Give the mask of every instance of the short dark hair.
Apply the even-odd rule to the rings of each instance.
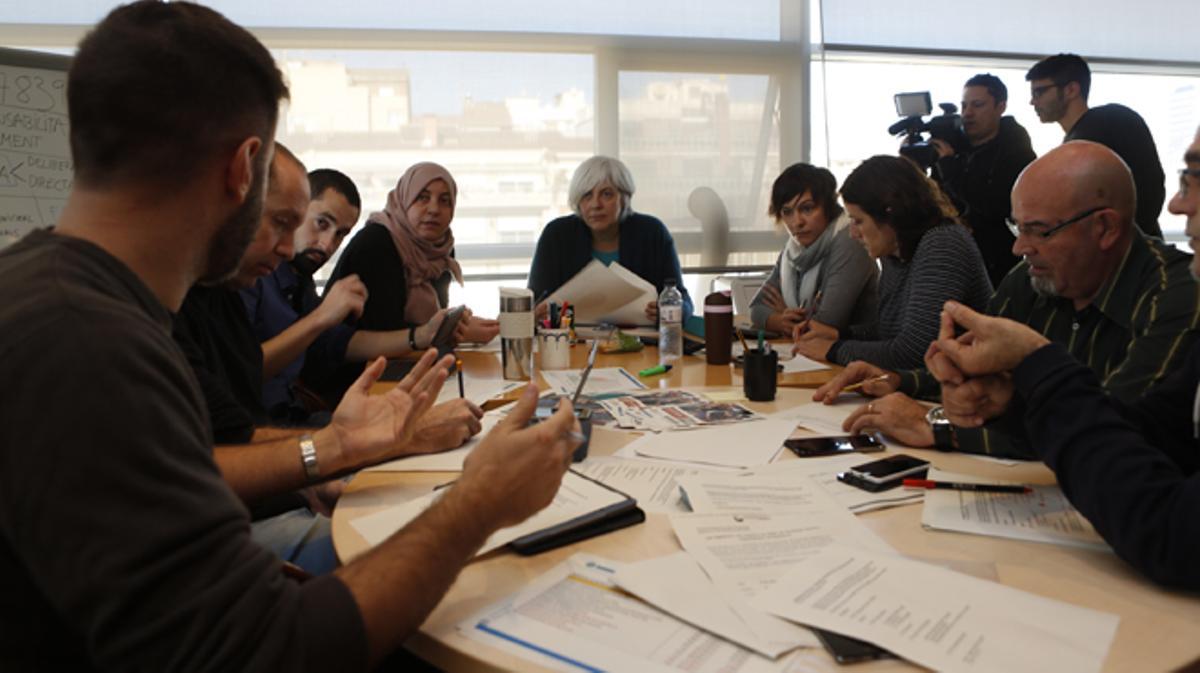
[[[890,155],[878,155],[864,161],[852,171],[843,184],[841,194],[844,201],[861,209],[879,223],[887,224],[895,231],[901,259],[911,260],[923,235],[931,228],[948,224],[959,226],[959,222],[955,210],[936,183],[908,158]]]
[[[1002,103],[1007,101],[1007,88],[1003,82],[996,76],[989,73],[981,73],[972,77],[964,84],[964,88],[977,86],[985,88],[996,104]]]
[[[1030,68],[1025,77],[1026,81],[1032,81],[1040,79],[1052,79],[1056,85],[1063,86],[1071,82],[1079,83],[1082,98],[1086,101],[1090,91],[1090,69],[1085,60],[1076,54],[1061,53],[1043,59]]]
[[[345,174],[334,169],[322,168],[308,172],[310,191],[313,200],[318,198],[330,189],[342,195],[351,206],[361,212],[361,200],[360,195],[353,181]]]
[[[100,187],[138,182],[161,186],[178,186],[195,177],[215,157],[232,150],[247,137],[258,136],[268,146],[274,135],[280,100],[288,97],[288,89],[270,53],[252,35],[209,8],[186,2],[139,1],[116,8],[81,41],[68,73],[68,103],[71,147],[76,180],[85,186]]]
[[[786,168],[773,183],[768,213],[778,221],[784,204],[809,191],[815,202],[820,205],[827,221],[831,223],[841,215],[842,208],[837,199],[837,180],[829,170],[805,163],[796,163]]]

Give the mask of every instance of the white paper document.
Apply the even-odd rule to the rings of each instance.
[[[1058,486],[1032,486],[1032,493],[1022,494],[934,489],[926,491],[921,524],[930,529],[953,531],[1103,550],[1112,550],[1082,514],[1072,506]],[[955,482],[1004,483],[994,480],[930,469],[928,479]]]
[[[557,494],[551,504],[522,523],[496,531],[484,544],[477,554],[480,555],[501,547],[518,538],[568,521],[625,500],[625,496],[568,471]],[[436,502],[444,491],[436,490],[423,496],[353,520],[349,523],[374,547],[404,527]]]
[[[790,344],[772,344],[772,348],[776,348],[779,362],[783,367],[783,374],[825,370],[830,369],[829,364],[816,361],[799,354],[792,354]],[[744,350],[739,342],[731,345],[731,354],[735,359],[743,357]]]
[[[772,585],[793,566],[836,542],[883,553],[891,552],[891,548],[853,515],[816,486],[807,486],[812,507],[782,514],[676,514],[670,516],[671,524],[681,545],[704,569],[714,582],[735,591],[744,598],[749,599],[771,589]]]
[[[799,673],[803,668],[788,655],[776,661],[691,625],[614,587],[614,579],[622,564],[580,553],[542,576],[525,589],[459,624],[459,632],[468,638],[514,654],[551,669],[570,672],[631,671],[654,673]]]
[[[837,479],[837,474],[858,465],[876,460],[875,454],[850,453],[842,455],[802,458],[791,460],[780,460],[763,467],[753,469],[747,476],[764,480],[766,488],[773,488],[776,481],[788,482],[803,477],[813,478],[841,504],[856,514],[897,506],[923,502],[924,491],[900,488],[873,493],[844,483]],[[745,483],[747,490],[746,497],[755,498],[755,480]]]
[[[640,456],[684,462],[742,468],[767,464],[775,457],[782,448],[783,443],[795,429],[795,423],[787,420],[769,419],[754,422],[709,427],[681,432],[642,435],[624,448]]]
[[[867,403],[867,398],[852,398],[848,397],[831,405],[814,402],[809,402],[775,413],[775,418],[792,420],[798,424],[815,432],[830,436],[845,435],[846,431],[842,427],[843,422],[855,409]]]
[[[611,323],[615,325],[652,325],[653,321],[645,316],[645,306],[657,298],[656,288],[647,281],[615,262],[607,266],[596,260],[593,260],[549,297],[560,304],[566,301],[575,307],[575,319],[579,324]]]
[[[696,626],[768,657],[775,658],[798,647],[819,647],[820,643],[811,631],[751,606],[747,600],[715,584],[687,553],[680,553],[654,559],[621,565],[615,578],[618,586],[660,609]]]
[[[394,472],[461,472],[466,458],[482,439],[506,414],[498,410],[493,410],[485,413],[480,420],[482,428],[480,432],[465,443],[462,447],[438,453],[411,456],[390,461],[373,466],[363,471]]]
[[[524,385],[524,383],[497,379],[489,379],[475,378],[464,372],[464,397],[478,405],[482,405],[486,401],[504,393],[514,390]],[[435,403],[441,403],[460,398],[457,379],[457,375],[452,375],[446,379]]]
[[[677,485],[677,479],[684,476],[704,474],[710,472],[702,467],[627,458],[594,456],[573,467],[576,471],[612,487],[636,499],[640,507],[647,512],[669,513],[676,512],[683,513],[688,511]]]
[[[798,564],[774,586],[774,590],[755,599],[755,605],[795,622],[826,629],[871,642],[933,670],[1008,673],[1015,671],[1100,671],[1118,626],[1118,616],[1082,608],[905,558],[831,545]]]
[[[645,390],[647,386],[622,367],[612,368],[593,368],[586,381],[582,395],[589,396]],[[570,396],[574,394],[584,370],[544,370],[540,372],[547,386],[557,394]]]

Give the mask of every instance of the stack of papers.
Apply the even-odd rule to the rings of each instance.
[[[1014,671],[1100,671],[1118,626],[1118,616],[1067,604],[902,557],[830,545],[798,564],[777,582],[772,591],[759,595],[752,603],[781,617],[871,642],[909,660],[935,670],[1007,673]]]
[[[791,496],[785,489],[799,479],[808,478],[815,480],[822,488],[847,509],[857,514],[902,505],[922,502],[926,491],[901,488],[872,493],[841,482],[836,475],[853,467],[876,459],[875,454],[852,454],[805,458],[776,462],[747,473],[742,481],[737,482],[737,492],[725,495],[730,507],[739,507],[758,512],[765,499],[774,499],[777,506],[792,508],[788,500],[779,501],[780,496]]]
[[[627,456],[631,454],[644,457],[705,465],[742,468],[764,465],[771,462],[783,447],[783,443],[795,429],[795,423],[787,420],[769,419],[755,422],[750,426],[738,424],[707,427],[680,433],[646,434],[624,447],[620,453]]]
[[[615,261],[607,266],[596,260],[592,260],[573,277],[552,294],[550,299],[560,304],[568,302],[575,307],[575,321],[585,325],[603,322],[621,326],[653,325],[653,321],[644,314],[646,305],[657,298],[656,287]]]
[[[477,554],[481,555],[521,538],[551,529],[559,529],[570,522],[577,522],[581,525],[594,522],[593,514],[611,512],[622,506],[636,507],[636,503],[624,494],[568,471],[564,477],[560,488],[551,504],[522,523],[499,530],[487,540]],[[382,542],[405,526],[434,504],[445,491],[440,489],[408,502],[392,506],[378,512],[351,520],[351,524],[372,547]]]
[[[718,603],[694,595],[695,601],[677,602],[679,585],[673,583],[661,588],[645,587],[647,577],[658,576],[665,568],[646,567],[629,571],[625,564],[579,553],[536,580],[531,586],[458,624],[463,636],[558,671],[632,671],[655,673],[781,673],[796,669],[803,650],[775,659],[741,643],[743,639],[773,653],[791,648],[808,634],[762,613],[753,623],[740,624],[738,614]],[[622,590],[627,585],[645,588],[659,598],[665,598],[674,610],[649,604]],[[701,619],[707,627],[724,631],[720,636],[691,622],[691,618]]]
[[[922,523],[925,528],[961,532],[1109,551],[1112,549],[1095,530],[1091,523],[1069,502],[1058,486],[1032,486],[1032,493],[1023,494],[935,489],[926,492]],[[927,479],[939,481],[983,483],[1006,483],[994,480],[946,472],[931,468]]]
[[[644,390],[647,386],[624,368],[617,367],[613,368],[593,368],[587,379],[582,395],[593,396]],[[540,372],[547,386],[553,391],[561,395],[572,396],[578,387],[584,370],[544,370]]]
[[[678,479],[687,476],[707,475],[713,472],[700,466],[670,463],[633,458],[592,456],[572,469],[631,496],[638,501],[640,507],[648,512],[667,513],[685,513],[689,511],[678,486]]]

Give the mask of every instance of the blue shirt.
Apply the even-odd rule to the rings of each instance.
[[[592,253],[593,258],[601,262],[606,266],[610,266],[614,262],[619,261],[620,252],[619,250],[608,252],[604,252],[593,250]]]
[[[274,338],[317,307],[320,301],[315,292],[315,285],[300,276],[289,261],[279,265],[272,274],[258,280],[253,287],[240,291],[256,337],[262,342]],[[346,348],[356,329],[345,324],[338,324],[317,337],[306,351],[263,385],[263,402],[270,415],[275,416],[274,410],[281,405],[289,405],[295,402],[291,386],[298,379],[307,359],[336,366],[344,361]]]

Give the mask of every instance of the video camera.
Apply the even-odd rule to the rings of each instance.
[[[957,106],[952,103],[941,103],[942,114],[931,118],[927,121],[922,117],[931,113],[932,109],[930,92],[897,93],[894,97],[897,114],[904,118],[887,128],[890,135],[905,135],[905,140],[900,149],[900,154],[911,159],[924,169],[931,167],[938,159],[937,150],[920,134],[928,132],[932,139],[938,139],[950,143],[956,154],[970,147],[963,130],[961,115],[957,114]]]

